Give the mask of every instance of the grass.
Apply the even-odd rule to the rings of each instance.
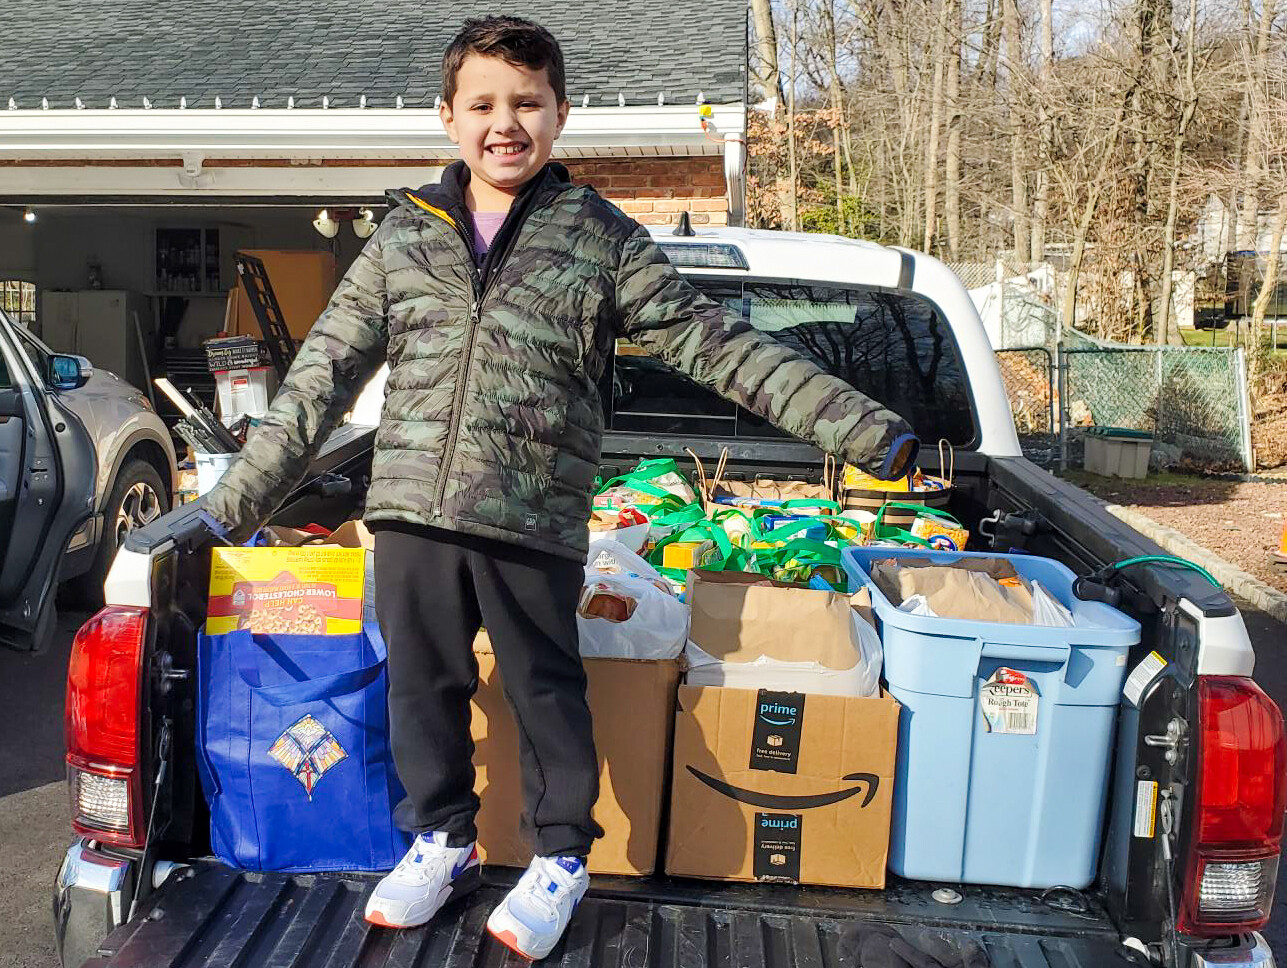
[[[1179,329],[1185,346],[1211,347],[1231,347],[1245,342],[1250,326],[1247,322],[1240,327],[1231,322],[1227,328],[1222,330],[1199,330],[1188,328]],[[1287,351],[1287,320],[1277,326],[1277,345],[1275,349],[1280,352]],[[1265,348],[1269,350],[1271,326],[1266,322],[1265,331]]]
[[[1060,473],[1060,477],[1085,489],[1090,490],[1112,484],[1123,487],[1136,486],[1193,486],[1203,483],[1209,483],[1210,479],[1198,475],[1168,472],[1150,473],[1146,479],[1129,479],[1106,477],[1089,473],[1080,469],[1068,469]]]

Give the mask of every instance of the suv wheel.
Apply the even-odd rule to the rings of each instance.
[[[90,607],[101,606],[103,598],[103,586],[117,550],[130,532],[144,526],[170,510],[168,491],[156,469],[143,459],[127,460],[119,471],[104,509],[103,531],[90,569],[76,581],[77,597]]]

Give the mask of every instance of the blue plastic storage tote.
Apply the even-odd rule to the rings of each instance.
[[[1073,573],[1059,563],[1042,557],[855,547],[842,553],[852,588],[868,587],[880,626],[890,693],[903,705],[897,755],[889,866],[898,875],[915,879],[1042,888],[1060,885],[1083,889],[1094,880],[1104,810],[1114,723],[1129,650],[1140,638],[1140,624],[1112,607],[1076,600],[1072,593]],[[873,562],[893,558],[914,558],[942,565],[964,558],[1005,558],[1022,577],[1037,581],[1073,613],[1075,626],[1066,628],[969,621],[913,615],[894,606],[869,577]],[[1013,693],[1021,697],[1014,722],[997,722],[998,702],[1004,707]]]
[[[256,871],[378,871],[391,869],[410,847],[410,836],[394,827],[392,809],[404,794],[393,767],[389,745],[385,646],[377,626],[368,626],[365,633],[338,635],[264,635],[241,631],[200,637],[198,648],[198,769],[211,816],[212,852],[229,866]]]

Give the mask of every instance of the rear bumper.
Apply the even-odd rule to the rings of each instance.
[[[55,885],[53,903],[53,919],[58,953],[63,968],[78,968],[84,961],[97,955],[101,942],[126,919],[134,894],[136,864],[132,861],[111,856],[95,848],[91,841],[78,839],[67,849]]]
[[[1276,968],[1276,962],[1270,947],[1261,935],[1254,932],[1243,937],[1236,943],[1224,948],[1209,947],[1200,951],[1193,950],[1189,968]]]

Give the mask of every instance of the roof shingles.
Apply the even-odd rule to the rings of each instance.
[[[333,107],[355,107],[364,93],[370,107],[392,107],[396,96],[403,96],[407,107],[431,107],[440,90],[441,51],[466,17],[487,14],[490,8],[459,0],[319,0],[307,6],[271,0],[96,0],[6,0],[6,44],[0,63],[0,99],[14,98],[20,108],[38,108],[44,96],[53,108],[70,108],[77,96],[90,108],[106,108],[114,95],[122,108],[141,107],[145,95],[157,107],[176,107],[182,95],[191,107],[212,108],[217,94],[225,107],[248,107],[256,95],[264,108],[279,108],[293,94],[297,107],[320,107],[324,95]],[[693,102],[700,92],[712,104],[743,101],[746,54],[746,0],[597,0],[591,5],[528,0],[522,13],[546,26],[561,41],[567,65],[568,96],[577,104],[588,93],[592,104],[616,103],[620,92],[628,105],[655,104],[660,91],[669,103]]]

